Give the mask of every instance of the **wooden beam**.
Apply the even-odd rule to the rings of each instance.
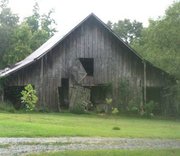
[[[146,92],[147,83],[146,82],[148,81],[146,79],[148,78],[146,77],[146,62],[145,61],[143,62],[144,71],[143,71],[144,76],[143,76],[144,79],[143,82],[145,83],[143,85],[144,88],[143,88],[143,101],[144,102],[143,105],[145,105],[146,104],[146,101],[147,99],[146,99],[146,94],[148,93]],[[142,106],[142,109],[143,109],[143,106]],[[144,111],[142,110],[142,111]]]
[[[41,100],[42,103],[43,111],[45,111],[45,98],[43,92],[45,92],[44,87],[44,75],[43,77],[44,73],[43,59],[44,61],[43,57],[44,58],[43,56],[41,60],[41,64],[40,77],[40,94],[41,98],[42,102]]]
[[[4,102],[4,89],[2,89],[2,91],[0,95],[1,97],[0,102]]]

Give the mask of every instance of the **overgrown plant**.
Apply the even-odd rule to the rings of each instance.
[[[153,117],[154,115],[154,110],[156,106],[156,103],[155,102],[151,100],[152,101],[147,102],[144,106],[145,111],[144,115],[149,117]]]
[[[119,112],[117,108],[112,108],[112,114],[118,114]]]
[[[79,101],[79,102],[74,104],[70,109],[70,112],[77,114],[82,114],[86,112],[86,108],[88,104],[86,101]]]
[[[168,91],[167,89],[164,97],[163,97],[165,100],[164,99],[165,107],[163,111],[164,115],[176,116],[180,116],[180,84],[178,80],[176,83],[176,84],[169,86]]]
[[[119,91],[118,99],[120,100],[118,100],[119,106],[118,105],[119,109],[121,109],[126,110],[127,108],[127,106],[129,102],[131,93],[130,94],[131,89],[130,91],[129,81],[125,79],[122,79],[119,83],[118,89]]]
[[[31,84],[28,84],[21,93],[22,94],[21,101],[23,105],[24,103],[26,111],[32,111],[34,110],[38,100],[38,98],[36,94],[36,91]]]
[[[107,98],[105,99],[107,108],[106,109],[106,113],[111,113],[112,111],[112,102],[113,102],[112,98]]]
[[[134,92],[134,88],[130,85],[129,80],[125,78],[122,78],[119,83],[118,88],[118,90],[117,107],[119,111],[123,111],[134,114],[138,114],[139,112],[139,107],[141,100],[141,96],[139,92],[139,91]]]

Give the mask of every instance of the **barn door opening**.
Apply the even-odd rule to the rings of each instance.
[[[61,87],[59,87],[59,93],[60,107],[62,109],[68,109],[69,107],[69,79],[67,78],[62,78],[61,81]]]
[[[6,101],[10,101],[16,109],[18,109],[22,108],[21,99],[20,99],[22,95],[21,94],[21,93],[24,88],[24,86],[9,86],[5,88],[4,91],[4,100]]]
[[[161,92],[162,88],[160,87],[147,87],[146,91],[146,95],[147,103],[151,101],[152,101],[156,104],[155,107],[154,113],[156,114],[160,114],[161,110],[162,110],[161,99]]]

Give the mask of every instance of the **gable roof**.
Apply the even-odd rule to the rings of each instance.
[[[91,18],[93,18],[101,24],[106,29],[116,38],[127,48],[133,53],[140,59],[143,61],[144,61],[158,69],[164,72],[164,71],[159,68],[156,67],[152,64],[144,59],[133,49],[127,44],[118,36],[102,21],[94,14],[92,13],[88,16],[76,26],[73,29],[66,33],[62,35],[63,34],[58,33],[52,37],[31,54],[28,56],[23,60],[17,63],[10,68],[5,68],[5,69],[0,71],[0,78],[3,77],[5,77],[27,66],[35,62],[40,59],[46,54],[53,49],[56,45],[62,41],[74,31],[83,24],[83,23]]]

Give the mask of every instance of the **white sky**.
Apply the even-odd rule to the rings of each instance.
[[[46,13],[52,8],[56,9],[53,17],[57,23],[57,28],[59,31],[72,29],[72,28],[92,12],[97,15],[100,19],[106,23],[109,19],[113,22],[117,22],[119,20],[123,20],[124,18],[133,19],[138,21],[143,22],[144,26],[148,26],[148,19],[151,18],[155,19],[163,15],[168,6],[172,4],[174,0],[36,0],[39,4],[41,13]],[[32,14],[32,10],[35,0],[13,0],[9,0],[10,7],[12,8],[13,12],[18,14],[20,17],[24,17],[28,16]]]

